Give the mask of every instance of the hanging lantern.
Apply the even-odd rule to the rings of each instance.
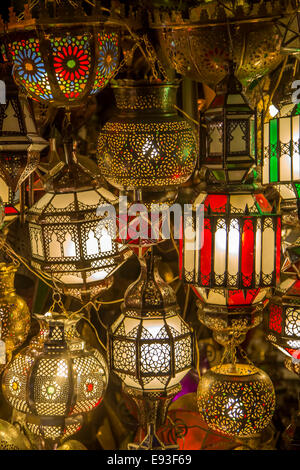
[[[181,319],[175,293],[160,277],[158,271],[158,260],[147,255],[140,259],[141,271],[140,278],[127,289],[121,309],[122,313],[112,326],[109,335],[110,370],[118,375],[122,380],[126,391],[138,404],[141,414],[141,424],[148,432],[145,442],[152,441],[149,435],[153,437],[159,424],[164,422],[168,405],[180,388],[180,382],[193,365],[193,344],[191,331],[187,324]]]
[[[100,15],[101,10],[98,4],[94,7],[91,15],[87,15],[79,2],[64,1],[55,4],[55,8],[51,9],[51,2],[40,1],[38,8],[38,18],[32,18],[28,5],[25,5],[24,20],[18,21],[12,7],[10,10],[10,17],[5,38],[8,54],[14,65],[14,77],[18,85],[23,87],[32,98],[44,102],[49,102],[59,107],[74,107],[85,103],[89,95],[96,93],[104,87],[112,76],[116,73],[119,61],[119,50],[118,29],[113,24],[110,18],[107,19]]]
[[[174,83],[168,83],[122,80],[112,85],[114,90],[118,110],[118,114],[104,125],[100,133],[98,145],[98,161],[101,173],[106,180],[118,189],[152,191],[163,191],[176,189],[190,177],[195,165],[197,152],[196,140],[194,132],[188,121],[178,115],[174,107],[176,100],[176,91],[179,86]]]
[[[59,289],[68,294],[83,299],[94,297],[102,291],[112,285],[112,275],[131,254],[130,250],[113,241],[115,234],[115,221],[110,209],[115,207],[118,201],[116,197],[92,179],[85,169],[78,163],[71,161],[46,183],[46,194],[28,211],[29,233],[31,244],[31,263],[33,267],[41,270],[52,277]],[[107,211],[109,216],[104,216]]]
[[[194,8],[189,8],[189,17],[184,17],[181,12],[174,9],[170,12],[155,9],[150,17],[150,26],[157,34],[165,63],[184,76],[202,83],[203,82],[213,88],[225,76],[228,60],[234,60],[238,65],[238,77],[246,86],[275,70],[283,59],[280,48],[282,37],[276,23],[277,18],[284,18],[295,10],[289,1],[270,3],[262,0],[254,2],[238,2],[224,1],[221,6],[219,1],[201,2]]]
[[[0,176],[12,191],[15,192],[19,186],[38,166],[40,159],[40,153],[48,144],[45,140],[38,135],[32,111],[28,101],[24,94],[19,93],[17,88],[13,81],[10,68],[7,65],[4,70],[5,74],[4,78],[6,86],[6,104],[0,104]]]
[[[19,450],[33,450],[31,445],[27,437],[12,424],[4,420],[0,420],[0,450],[16,451]]]
[[[18,295],[16,293],[14,286],[14,280],[17,267],[13,265],[7,265],[4,263],[0,263],[0,318],[1,340],[5,342],[5,348],[8,359],[10,359],[12,352],[22,344],[26,340],[30,327],[30,313],[26,302]],[[5,363],[5,355],[3,358],[1,353],[2,360],[1,364]]]
[[[200,379],[197,394],[198,405],[200,414],[212,430],[231,436],[235,436],[240,438],[253,437],[261,432],[270,424],[275,408],[275,392],[271,381],[268,375],[263,371],[251,365],[241,364],[223,364],[214,367],[205,373]]]
[[[211,175],[215,181],[230,182],[244,182],[252,167],[257,164],[257,134],[256,111],[251,108],[246,98],[242,92],[242,85],[234,75],[233,66],[230,62],[229,74],[223,81],[219,83],[216,89],[216,96],[206,111],[201,115],[200,124],[200,165],[209,169]]]
[[[282,24],[284,33],[282,42],[281,47],[281,53],[283,54],[294,55],[299,58],[300,52],[300,16],[299,5],[298,7],[298,11],[292,15],[287,23]]]
[[[3,377],[3,392],[6,399],[12,407],[26,414],[26,425],[31,432],[38,436],[55,441],[73,434],[81,428],[82,422],[82,414],[86,413],[96,407],[101,402],[107,385],[108,373],[105,359],[99,351],[90,347],[77,334],[71,334],[72,326],[78,322],[81,317],[77,316],[70,318],[54,313],[48,313],[42,316],[36,315],[42,322],[40,335],[17,355],[5,370]],[[47,328],[43,327],[46,322]]]
[[[269,341],[286,355],[295,359],[300,359],[300,280],[296,277],[283,276],[282,281],[276,290],[275,294],[270,300],[267,310],[268,315],[266,323],[266,336]]]
[[[283,108],[280,117],[272,119],[264,124],[263,139],[263,146],[264,158],[262,183],[266,185],[270,184],[275,187],[281,197],[281,205],[283,212],[287,213],[293,211],[297,212],[300,205],[300,107],[292,102]]]

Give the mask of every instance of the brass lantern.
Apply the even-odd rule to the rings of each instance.
[[[215,97],[211,104],[201,116],[200,123],[200,166],[208,168],[215,181],[228,182],[244,182],[251,168],[257,164],[257,135],[256,110],[252,109],[246,98],[242,92],[242,86],[234,74],[233,65],[231,62],[228,76],[217,85]]]
[[[68,318],[63,315],[48,312],[44,315],[36,315],[41,322],[41,332],[33,341],[16,356],[6,369],[3,376],[3,392],[6,399],[13,408],[26,414],[26,425],[33,434],[52,441],[57,441],[63,437],[67,437],[78,431],[82,425],[82,415],[98,406],[102,400],[107,385],[108,375],[106,361],[100,352],[86,344],[74,331],[74,327],[81,317],[77,315]]]
[[[19,21],[11,7],[9,22],[6,27],[5,42],[9,57],[14,65],[14,77],[18,85],[24,88],[31,97],[42,102],[52,103],[59,107],[74,107],[85,103],[89,95],[96,93],[104,87],[117,70],[119,59],[119,44],[118,31],[108,18],[104,18],[97,4],[88,15],[80,2],[71,2],[64,0],[51,7],[51,2],[40,1],[38,7],[38,18],[33,18],[27,4],[25,5],[24,18]]]
[[[196,137],[190,123],[179,115],[174,107],[176,100],[176,92],[178,87],[177,83],[170,83],[124,80],[118,80],[113,86],[118,109],[117,114],[104,125],[100,133],[98,145],[98,162],[101,173],[106,180],[118,189],[152,191],[156,192],[175,189],[187,180],[191,175],[195,165],[197,153]]]
[[[180,316],[175,294],[171,288],[160,277],[158,271],[158,259],[148,255],[140,259],[141,271],[139,279],[127,288],[121,309],[122,313],[112,326],[109,335],[110,370],[118,375],[122,380],[126,391],[138,404],[141,415],[141,423],[149,434],[155,433],[156,427],[159,423],[164,423],[168,404],[180,388],[180,382],[193,365],[193,343],[191,330]]]
[[[29,231],[31,246],[32,266],[47,273],[57,284],[57,288],[72,296],[84,299],[94,297],[112,284],[112,275],[131,254],[124,246],[114,242],[115,230],[114,214],[110,212],[116,206],[118,199],[96,181],[92,179],[90,174],[78,163],[73,160],[66,165],[52,178],[46,183],[46,193],[28,212]]]
[[[201,415],[211,429],[224,434],[241,438],[252,437],[259,434],[270,424],[275,408],[275,394],[273,385],[268,375],[263,371],[252,365],[242,364],[223,364],[214,367],[205,373],[200,379],[198,387],[197,396],[199,411]]]
[[[25,95],[19,92],[13,81],[11,74],[11,68],[6,65],[5,70],[6,98],[6,104],[0,104],[0,175],[11,190],[14,193],[22,182],[37,168],[40,160],[40,153],[48,144],[43,138],[38,135],[31,107]]]

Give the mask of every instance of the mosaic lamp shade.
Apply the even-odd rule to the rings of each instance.
[[[176,83],[170,83],[124,80],[112,84],[117,104],[117,114],[104,125],[100,132],[98,144],[98,162],[101,173],[106,180],[119,189],[127,190],[164,191],[173,189],[178,187],[190,177],[194,169],[197,155],[197,148],[195,132],[188,121],[179,115],[174,107],[176,103],[176,94],[178,86]]]
[[[6,104],[0,104],[0,176],[14,193],[19,186],[38,166],[40,159],[40,152],[47,147],[48,142],[38,135],[33,113],[30,105],[25,95],[19,92],[12,79],[10,67],[6,65],[4,69],[4,78],[6,86]]]
[[[265,185],[269,184],[274,185],[281,197],[281,205],[284,212],[292,210],[297,210],[297,206],[300,207],[299,203],[300,199],[300,105],[292,104],[285,106],[281,113],[281,116],[270,120],[269,122],[264,123],[263,130],[263,166],[262,183]]]
[[[200,121],[200,166],[208,169],[211,178],[216,181],[231,183],[244,182],[253,166],[257,164],[257,135],[256,110],[252,109],[246,98],[242,92],[242,85],[234,75],[233,66],[230,62],[229,75],[219,83],[216,89],[216,96],[210,105],[201,116]]]
[[[223,364],[214,367],[205,373],[200,379],[197,392],[197,397],[199,412],[210,428],[226,435],[241,438],[253,437],[260,434],[270,423],[275,409],[275,394],[273,385],[268,375],[263,371],[252,365],[240,364]]]
[[[159,275],[158,268],[159,258],[146,254],[144,258],[140,258],[141,272],[139,279],[127,288],[121,309],[122,313],[118,319],[113,323],[109,336],[110,370],[118,375],[122,380],[125,386],[137,392],[150,393],[164,394],[173,389],[177,389],[181,380],[191,368],[193,363],[192,336],[191,330],[180,316],[175,294],[171,287],[166,284]]]
[[[58,107],[72,107],[81,105],[85,103],[89,95],[94,94],[103,89],[117,70],[119,62],[119,37],[118,29],[108,20],[100,16],[100,10],[95,7],[90,15],[86,14],[79,2],[73,3],[66,1],[59,2],[54,10],[50,12],[51,2],[40,1],[38,18],[32,18],[31,14],[26,6],[24,20],[18,21],[12,8],[10,8],[10,18],[6,28],[5,41],[8,56],[14,65],[14,77],[17,84],[26,90],[31,97],[41,102],[52,103]]]
[[[41,321],[42,333],[28,346],[17,354],[4,372],[2,384],[4,395],[7,401],[13,408],[26,414],[26,425],[32,433],[43,438],[55,441],[73,434],[81,428],[83,414],[88,412],[100,404],[106,389],[108,377],[108,371],[105,358],[99,351],[89,346],[76,334],[69,334],[73,330],[72,325],[77,323],[80,318],[78,315],[71,318],[55,313],[48,313],[44,315],[36,315]],[[48,328],[43,327],[45,322]]]
[[[115,230],[114,214],[110,212],[119,201],[114,195],[94,181],[81,165],[72,161],[53,178],[48,181],[45,195],[29,210],[27,216],[31,246],[31,262],[32,266],[47,273],[56,282],[59,289],[68,294],[83,300],[94,297],[112,284],[112,275],[131,254],[130,250],[123,245],[114,242]]]
[[[290,277],[283,274],[281,283],[275,292],[275,294],[270,300],[267,310],[267,315],[265,327],[266,329],[266,337],[271,343],[288,356],[294,359],[300,359],[300,280],[296,276]]]

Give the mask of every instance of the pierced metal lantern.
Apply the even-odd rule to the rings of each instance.
[[[101,130],[98,145],[98,162],[101,173],[107,181],[119,189],[132,190],[159,191],[177,188],[189,178],[193,171],[195,165],[197,153],[196,137],[193,129],[188,121],[180,116],[175,109],[177,84],[169,83],[123,80],[118,80],[113,86],[118,109],[118,114],[107,122]]]
[[[96,5],[91,15],[87,15],[79,2],[70,2],[65,0],[55,4],[55,8],[50,12],[50,2],[40,1],[38,17],[33,19],[27,5],[25,6],[24,19],[18,21],[12,7],[10,10],[10,17],[5,37],[8,54],[14,65],[14,77],[18,85],[22,86],[32,98],[45,102],[49,102],[59,107],[74,107],[85,103],[89,95],[96,93],[104,87],[117,70],[119,59],[119,49],[118,28],[109,20],[100,15],[101,9]]]
[[[50,275],[57,284],[57,287],[70,295],[83,299],[94,297],[112,284],[112,275],[132,253],[122,245],[114,242],[115,232],[115,224],[114,215],[111,210],[115,208],[118,200],[114,195],[94,181],[79,163],[69,162],[55,177],[50,179],[46,185],[46,193],[28,212],[29,232],[31,244],[31,262],[32,266]]]
[[[212,88],[225,76],[228,60],[234,60],[239,66],[237,72],[238,78],[246,85],[268,74],[278,66],[283,59],[280,48],[282,37],[276,24],[276,19],[284,17],[294,10],[289,1],[270,3],[262,0],[258,2],[222,2],[214,1],[198,3],[197,8],[189,8],[189,17],[184,18],[181,12],[174,10],[170,13],[159,10],[154,11],[150,19],[150,25],[157,33],[165,62],[179,73],[193,80],[206,83]]]
[[[6,104],[0,104],[0,176],[14,193],[19,186],[38,166],[40,159],[40,152],[49,144],[43,138],[39,136],[36,127],[32,110],[28,101],[25,95],[19,92],[11,76],[11,69],[5,66],[5,73],[4,78],[6,86]]]
[[[286,213],[298,211],[300,196],[300,106],[291,103],[281,110],[281,116],[265,123],[263,129],[263,151],[264,155],[263,166],[262,183],[266,185],[270,184],[275,187],[281,197],[281,204],[282,210]]]
[[[282,276],[282,282],[275,291],[275,295],[271,298],[267,309],[266,330],[266,338],[286,355],[295,359],[300,359],[300,280],[296,277]]]
[[[48,313],[44,315],[36,315],[41,320],[43,332],[14,358],[5,371],[3,377],[3,392],[6,399],[12,407],[26,414],[26,423],[29,430],[38,436],[55,441],[73,434],[81,428],[82,422],[82,415],[98,406],[102,400],[107,385],[108,375],[106,361],[100,352],[90,347],[76,334],[70,334],[73,325],[77,323],[81,317],[77,315],[69,318],[55,313]],[[43,327],[46,321],[47,328]]]
[[[26,436],[16,427],[12,424],[4,420],[0,420],[0,450],[16,451],[19,450],[33,450],[30,442]]]
[[[0,318],[1,340],[5,342],[5,346],[7,358],[10,360],[12,352],[22,344],[26,340],[30,327],[31,316],[27,304],[20,296],[16,294],[14,284],[15,274],[18,268],[14,265],[7,265],[4,263],[0,263]]]
[[[252,109],[242,91],[242,86],[235,76],[231,63],[229,74],[216,88],[216,96],[206,111],[201,115],[200,122],[200,166],[208,168],[212,176],[215,181],[230,182],[244,182],[252,167],[257,164],[257,135],[256,110]]]
[[[168,406],[172,399],[180,389],[180,382],[193,365],[193,342],[192,333],[189,327],[179,315],[179,309],[174,291],[160,277],[158,271],[158,257],[147,256],[140,258],[141,272],[139,279],[127,288],[121,309],[122,313],[112,326],[109,335],[110,370],[118,375],[122,380],[126,393],[132,397],[137,404],[140,411],[140,421],[147,433],[146,438],[137,448],[152,448],[160,442],[156,435],[156,429],[165,422]],[[129,448],[136,448],[134,444]]]
[[[252,437],[259,434],[270,424],[275,408],[275,394],[273,385],[268,375],[263,371],[252,365],[240,364],[223,364],[214,367],[205,373],[200,379],[197,394],[198,406],[200,414],[211,429],[224,434],[241,438]]]

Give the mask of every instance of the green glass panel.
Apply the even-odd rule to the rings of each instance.
[[[276,119],[272,119],[269,124],[270,140],[270,182],[278,182],[278,161],[277,150],[278,144],[277,140],[278,132],[277,133],[278,125],[278,120]]]
[[[300,183],[295,183],[295,190],[296,188],[298,198],[300,198]]]

